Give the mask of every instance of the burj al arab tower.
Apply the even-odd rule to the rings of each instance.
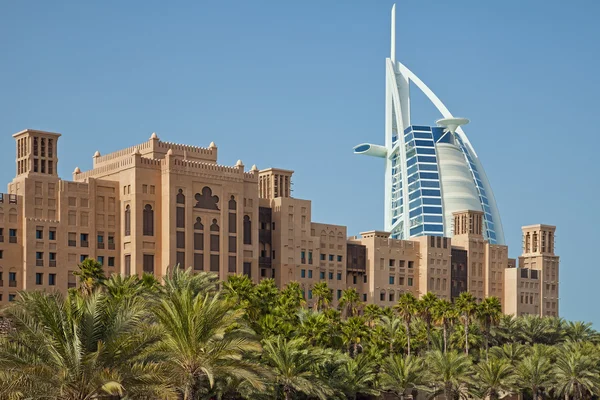
[[[400,239],[426,235],[451,237],[453,230],[453,212],[472,210],[483,212],[482,230],[484,237],[492,244],[505,244],[501,220],[490,184],[481,163],[462,126],[468,123],[468,119],[455,117],[432,91],[411,71],[403,63],[396,61],[395,48],[395,4],[392,9],[390,57],[386,59],[385,144],[381,145],[364,143],[356,146],[353,152],[384,159],[385,165],[385,228],[393,238]],[[441,114],[442,118],[436,121],[436,126],[412,125],[410,109],[410,82],[424,93]]]

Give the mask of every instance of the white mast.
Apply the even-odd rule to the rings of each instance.
[[[391,47],[390,56],[391,62],[395,64],[395,4],[394,4],[391,11]]]

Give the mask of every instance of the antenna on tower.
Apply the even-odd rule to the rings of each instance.
[[[391,45],[390,58],[393,63],[395,63],[395,3],[392,7],[391,14]]]

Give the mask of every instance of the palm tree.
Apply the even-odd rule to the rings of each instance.
[[[248,307],[254,293],[254,284],[247,275],[230,275],[224,283],[223,281],[223,287],[224,297],[228,300],[232,301],[236,306],[241,306]]]
[[[418,301],[412,293],[408,292],[401,295],[397,303],[394,307],[398,313],[400,317],[404,320],[407,342],[407,354],[410,355],[411,353],[411,334],[410,330],[412,318],[416,314]]]
[[[308,346],[305,340],[301,338],[287,340],[281,337],[275,337],[264,342],[264,351],[263,355],[266,364],[270,366],[274,375],[275,386],[282,391],[286,400],[291,400],[295,392],[303,393],[308,396],[315,396],[323,400],[327,399],[334,391],[324,382],[320,378],[315,372],[315,367],[324,362],[326,358],[326,353],[318,349]]]
[[[598,343],[600,340],[600,335],[592,327],[592,323],[586,323],[579,321],[573,322],[569,320],[564,327],[565,333],[565,337],[569,340],[573,342],[589,342]]]
[[[560,320],[547,317],[543,318],[536,315],[527,315],[519,318],[519,322],[521,339],[526,343],[533,345],[537,343],[550,344],[554,344],[561,339]]]
[[[197,276],[184,275],[176,278],[170,277],[165,278],[165,286],[169,288],[154,310],[156,316],[160,324],[162,339],[152,350],[169,373],[170,381],[174,383],[182,394],[184,400],[196,399],[201,392],[213,387],[216,377],[230,377],[247,381],[254,387],[260,388],[264,386],[260,378],[262,370],[243,356],[260,352],[261,346],[245,323],[243,310],[232,308],[228,302],[220,299],[219,294],[195,292],[196,285],[193,281]],[[193,282],[185,283],[186,279]]]
[[[346,398],[356,400],[359,394],[363,395],[377,396],[380,392],[375,389],[376,377],[376,364],[372,357],[365,353],[361,353],[353,359],[347,356],[345,361],[341,367],[337,369],[334,375],[335,381],[340,383],[337,385]]]
[[[481,302],[477,308],[476,313],[480,321],[484,331],[484,345],[486,353],[486,359],[488,356],[489,342],[491,327],[497,325],[502,315],[502,305],[497,297],[487,297]]]
[[[469,329],[470,323],[477,310],[477,304],[475,299],[473,295],[469,292],[462,292],[456,300],[456,305],[457,309],[460,313],[461,318],[464,324],[465,342],[465,352],[468,356],[469,352]]]
[[[565,396],[565,400],[571,397],[575,400],[580,400],[590,395],[598,395],[600,390],[599,370],[597,362],[590,356],[581,352],[576,346],[565,346],[559,353],[554,365],[555,383],[555,388],[557,392]]]
[[[316,304],[318,312],[327,308],[331,302],[333,298],[332,292],[325,281],[317,282],[313,287],[313,296],[317,298]]]
[[[343,290],[341,298],[339,300],[339,307],[343,309],[345,306],[346,310],[346,317],[351,317],[358,313],[357,307],[360,303],[360,298],[359,294],[355,288],[350,288]]]
[[[423,362],[419,358],[394,354],[385,358],[382,363],[379,379],[380,383],[382,389],[393,394],[403,400],[407,391],[417,387],[424,383],[423,376]]]
[[[360,317],[349,317],[343,324],[341,329],[342,337],[343,341],[348,347],[349,352],[352,357],[356,357],[358,353],[359,346],[362,340],[367,334],[367,328],[365,324],[364,319]]]
[[[368,304],[364,307],[363,311],[363,315],[366,320],[368,325],[372,328],[377,320],[381,317],[382,314],[380,305],[374,304]]]
[[[474,366],[475,378],[478,393],[480,398],[492,400],[497,400],[510,393],[514,385],[514,378],[513,367],[508,360],[494,357],[483,361]]]
[[[79,270],[74,272],[73,274],[79,277],[81,294],[90,295],[94,289],[104,284],[106,277],[101,264],[95,260],[90,258],[87,258],[78,265]]]
[[[403,323],[401,319],[395,316],[390,317],[384,316],[380,318],[378,325],[382,328],[382,333],[384,334],[384,338],[385,342],[389,343],[389,354],[393,354],[395,344],[402,339],[403,329]]]
[[[315,346],[319,345],[323,346],[327,344],[330,337],[330,323],[323,313],[302,310],[299,314],[300,324],[297,330],[300,336],[306,338],[310,345]]]
[[[541,389],[550,385],[553,380],[552,366],[549,358],[535,353],[524,358],[517,366],[516,373],[517,383],[521,389],[528,389],[532,391],[533,400],[541,400],[542,398],[540,391]]]
[[[418,302],[417,308],[420,316],[426,324],[427,346],[429,350],[431,347],[431,327],[434,317],[434,311],[439,300],[435,294],[428,292],[421,298]]]
[[[433,315],[434,321],[438,324],[442,326],[443,332],[444,353],[447,353],[448,335],[450,326],[453,324],[457,317],[457,312],[453,304],[446,300],[439,300],[433,310]]]
[[[454,351],[443,353],[439,351],[432,351],[427,355],[426,362],[426,379],[431,383],[442,388],[446,400],[456,399],[461,391],[463,391],[469,379],[471,365],[470,360],[466,354],[458,353]]]
[[[489,349],[489,355],[493,357],[507,359],[514,367],[527,355],[526,346],[523,345],[517,342],[511,342],[505,344],[502,346],[493,347]]]
[[[153,356],[146,350],[160,338],[158,331],[146,322],[150,316],[142,298],[114,298],[101,291],[94,291],[85,295],[73,294],[65,298],[60,293],[22,292],[19,300],[2,311],[16,327],[0,337],[0,369],[13,375],[13,393],[18,392],[25,398],[86,399],[112,396],[126,396],[132,398],[144,395],[157,398],[176,399],[176,393],[166,380],[160,365],[153,361]]]

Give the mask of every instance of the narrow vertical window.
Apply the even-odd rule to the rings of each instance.
[[[131,233],[131,209],[129,204],[125,208],[124,218],[125,222],[124,221],[125,229],[125,236],[129,236]]]
[[[243,243],[246,244],[251,244],[252,242],[252,236],[251,221],[249,216],[245,215],[243,219]]]
[[[143,235],[146,236],[153,236],[154,234],[154,212],[151,205],[150,204],[146,204],[143,211]]]

